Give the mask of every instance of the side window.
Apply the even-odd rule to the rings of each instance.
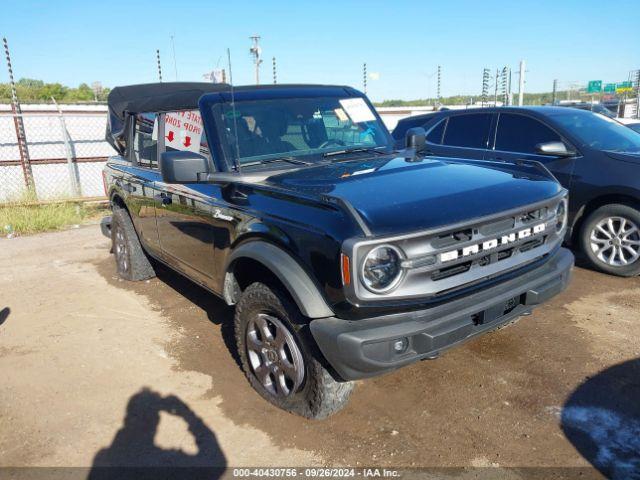
[[[512,114],[500,114],[497,127],[495,150],[536,154],[535,146],[540,143],[555,141],[561,141],[560,136],[544,124],[535,119],[524,115]]]
[[[136,160],[139,166],[150,168],[157,168],[157,124],[156,120],[158,115],[155,113],[143,113],[135,115],[135,128],[133,149]]]
[[[464,147],[469,148],[487,148],[487,144],[488,136],[491,124],[491,114],[480,113],[476,114],[456,115],[449,117],[447,125],[444,134],[443,144],[450,146]]]
[[[186,110],[182,111],[167,112],[164,116],[164,142],[166,151],[191,151],[206,156],[210,155],[209,145],[204,131],[203,124],[199,110]]]
[[[427,135],[426,140],[431,143],[436,144],[441,144],[444,131],[445,131],[445,126],[448,119],[444,119],[439,122],[435,127],[431,129]]]

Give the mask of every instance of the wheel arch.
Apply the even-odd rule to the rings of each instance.
[[[579,209],[573,222],[570,239],[571,245],[579,245],[579,236],[580,236],[584,222],[592,212],[603,206],[611,204],[620,204],[625,205],[640,211],[640,196],[636,196],[629,194],[612,193],[598,196],[590,200]]]
[[[305,317],[312,318],[332,317],[334,313],[325,300],[317,285],[293,256],[281,248],[269,242],[262,240],[253,240],[239,245],[230,255],[226,263],[223,285],[223,296],[228,305],[233,305],[237,302],[242,291],[251,283],[258,281],[275,284],[289,294]]]

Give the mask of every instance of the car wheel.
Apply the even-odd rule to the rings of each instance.
[[[582,250],[593,267],[603,272],[624,277],[630,277],[640,274],[640,211],[628,206],[620,204],[610,204],[599,208],[590,214],[584,222],[581,234],[581,244]]]
[[[116,262],[117,271],[119,276],[124,279],[134,281],[144,280],[156,276],[153,268],[141,245],[130,217],[127,211],[123,207],[114,206],[113,210],[111,230],[112,248]]]
[[[252,387],[265,399],[282,409],[312,419],[325,418],[340,410],[346,404],[353,389],[353,383],[337,381],[318,359],[317,348],[309,332],[308,321],[286,295],[261,283],[254,283],[246,289],[236,307],[235,318],[235,333],[237,346],[243,369]]]

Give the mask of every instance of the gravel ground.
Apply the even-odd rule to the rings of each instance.
[[[63,232],[0,240],[0,466],[185,465],[270,466],[346,465],[364,467],[597,467],[614,479],[640,474],[640,280],[607,276],[577,267],[569,290],[516,324],[467,343],[436,360],[421,362],[391,374],[360,383],[346,409],[326,421],[312,422],[279,411],[254,394],[242,374],[232,342],[231,309],[182,277],[162,268],[156,279],[135,284],[117,279],[108,240],[101,236],[97,225]],[[524,478],[528,474],[511,471],[504,478]]]

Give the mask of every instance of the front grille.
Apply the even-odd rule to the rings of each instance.
[[[409,255],[405,263],[410,269],[408,282],[429,282],[433,291],[449,290],[477,280],[486,275],[494,275],[529,262],[546,253],[552,246],[545,247],[550,240],[555,244],[559,241],[555,226],[555,208],[544,206],[496,219],[443,233],[430,238],[415,239],[403,245],[403,250],[411,252],[421,252],[417,255]]]
[[[555,247],[561,243],[564,232],[556,231],[557,220],[555,212],[561,199],[559,197],[544,204],[510,213],[502,217],[494,217],[489,220],[479,221],[436,233],[417,233],[391,240],[406,254],[402,264],[404,272],[403,280],[396,289],[385,294],[385,298],[405,299],[414,297],[437,296],[471,286],[488,278],[495,278],[531,263],[545,256]],[[357,297],[364,299],[379,299],[376,295],[357,287]],[[355,263],[359,263],[370,247],[364,247],[361,254],[356,245]]]

